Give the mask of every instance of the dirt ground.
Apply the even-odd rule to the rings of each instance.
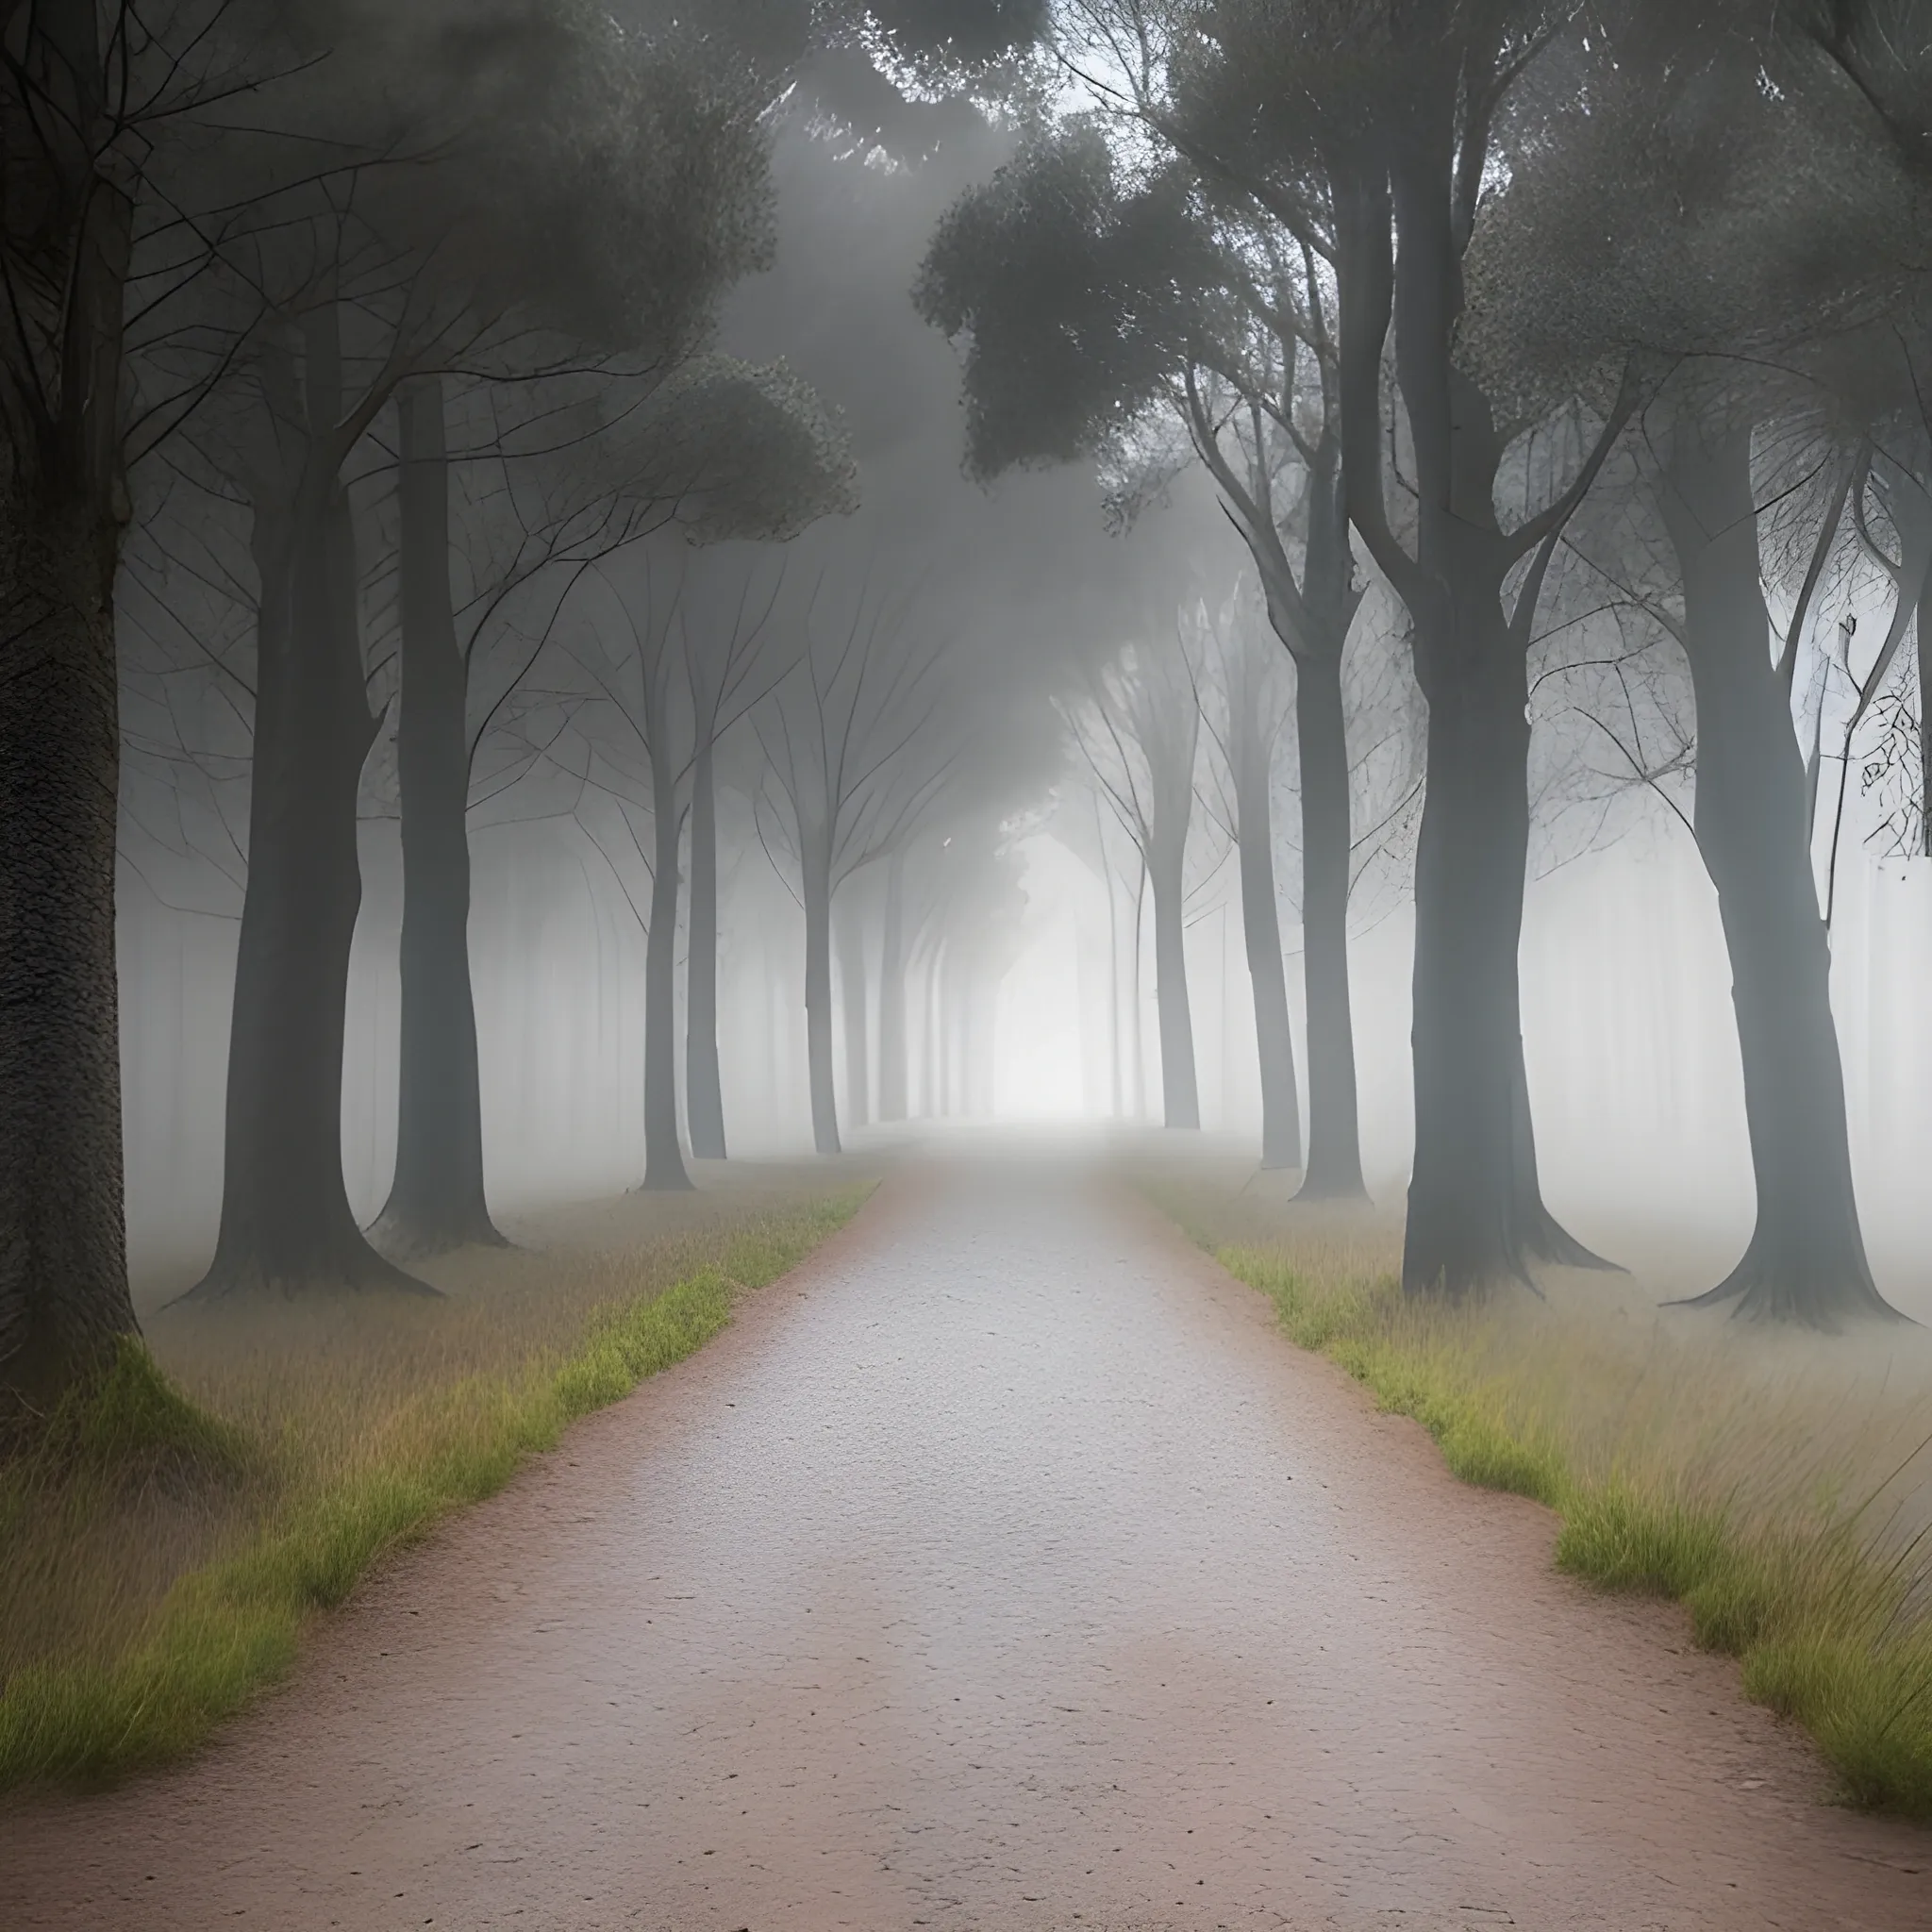
[[[563,1447],[389,1569],[318,1631],[299,1673],[192,1764],[99,1798],[0,1809],[0,1926],[119,1928],[641,1927],[656,1932],[817,1932],[817,1928],[1476,1928],[1696,1932],[1932,1927],[1932,1837],[1838,1809],[1805,1739],[1739,1696],[1734,1665],[1695,1652],[1674,1609],[1597,1597],[1552,1571],[1553,1519],[1534,1504],[1457,1486],[1415,1424],[1379,1415],[1338,1369],[1280,1341],[1265,1303],[1070,1162],[977,1159],[902,1170],[859,1218],[696,1357],[574,1430]]]

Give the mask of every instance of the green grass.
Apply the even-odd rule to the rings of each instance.
[[[481,1320],[451,1317],[468,1345],[436,1347],[437,1312],[358,1313],[355,1324],[389,1331],[357,1348],[322,1349],[318,1360],[261,1349],[258,1333],[238,1363],[222,1360],[233,1419],[184,1397],[144,1346],[129,1343],[97,1391],[64,1407],[34,1457],[0,1476],[0,1537],[21,1564],[25,1630],[93,1630],[91,1642],[44,1635],[0,1678],[0,1786],[94,1786],[185,1754],[292,1665],[308,1621],[343,1600],[378,1557],[420,1536],[444,1513],[499,1491],[525,1457],[555,1446],[566,1425],[692,1353],[728,1324],[737,1296],[773,1282],[855,1212],[867,1190],[761,1215],[738,1232],[687,1237],[675,1245],[685,1272],[619,1301],[595,1298],[608,1273],[591,1268],[569,1341],[548,1339],[558,1316],[525,1317],[535,1298],[500,1301]],[[160,1521],[186,1555],[156,1591],[125,1568],[123,1545]],[[252,1391],[269,1409],[293,1387],[302,1394],[273,1426],[236,1395]],[[414,1375],[378,1373],[395,1345],[414,1348]],[[484,1337],[497,1358],[469,1372]],[[86,1556],[90,1540],[110,1545],[97,1561]],[[693,1248],[713,1257],[690,1266]]]
[[[1530,1497],[1559,1513],[1557,1566],[1595,1587],[1682,1601],[1699,1644],[1740,1658],[1744,1691],[1806,1727],[1854,1805],[1932,1823],[1932,1492],[1922,1451],[1932,1380],[1865,1361],[1708,1322],[1669,1325],[1624,1291],[1593,1285],[1546,1307],[1514,1293],[1454,1306],[1406,1298],[1393,1273],[1393,1230],[1305,1209],[1300,1219],[1235,1205],[1200,1179],[1166,1174],[1142,1182],[1144,1191],[1234,1275],[1269,1296],[1289,1339],[1339,1363],[1389,1410],[1419,1420],[1461,1480]]]

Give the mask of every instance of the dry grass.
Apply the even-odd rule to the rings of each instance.
[[[549,1446],[568,1422],[701,1344],[727,1322],[733,1298],[779,1275],[855,1210],[870,1183],[850,1168],[836,1174],[754,1169],[691,1196],[641,1196],[539,1218],[512,1228],[518,1249],[467,1252],[418,1271],[446,1292],[442,1301],[367,1299],[168,1307],[143,1296],[147,1349],[129,1349],[106,1388],[61,1418],[39,1457],[0,1472],[0,1784],[99,1780],[186,1749],[291,1662],[305,1617],[344,1596],[372,1560],[453,1507],[498,1489],[525,1453]]]
[[[1765,1330],[1713,1311],[1663,1310],[1643,1280],[1560,1271],[1542,1282],[1547,1300],[1511,1290],[1472,1305],[1409,1301],[1399,1289],[1400,1221],[1341,1209],[1290,1208],[1279,1191],[1223,1161],[1168,1162],[1137,1171],[1142,1189],[1238,1276],[1272,1295],[1286,1332],[1300,1345],[1329,1355],[1374,1391],[1383,1407],[1420,1418],[1464,1479],[1533,1496],[1561,1513],[1558,1565],[1602,1587],[1647,1591],[1685,1601],[1699,1642],[1740,1657],[1746,1691],[1807,1724],[1855,1802],[1932,1822],[1932,1336],[1899,1328],[1835,1338]]]

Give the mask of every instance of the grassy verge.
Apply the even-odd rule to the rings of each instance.
[[[420,1535],[446,1511],[498,1491],[526,1455],[554,1446],[566,1424],[698,1349],[729,1323],[734,1299],[778,1277],[857,1210],[867,1189],[755,1208],[612,1254],[483,1257],[485,1281],[447,1303],[316,1311],[247,1310],[150,1324],[155,1349],[130,1343],[103,1388],[58,1417],[42,1454],[0,1474],[0,1787],[95,1785],[185,1753],[291,1666],[308,1618],[342,1600],[378,1557]]]
[[[1598,1587],[1682,1600],[1700,1645],[1739,1657],[1745,1692],[1806,1726],[1855,1805],[1932,1823],[1932,1480],[1924,1437],[1932,1424],[1932,1368],[1917,1337],[1899,1340],[1882,1359],[1865,1343],[1763,1336],[1709,1317],[1660,1317],[1640,1292],[1592,1281],[1552,1286],[1547,1305],[1515,1293],[1467,1306],[1419,1305],[1403,1296],[1394,1272],[1394,1230],[1323,1212],[1231,1208],[1231,1189],[1172,1174],[1142,1178],[1143,1191],[1233,1274],[1269,1296],[1293,1342],[1333,1359],[1373,1392],[1382,1408],[1420,1420],[1461,1480],[1532,1497],[1558,1512],[1557,1567]]]

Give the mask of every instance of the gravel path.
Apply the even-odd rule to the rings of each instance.
[[[653,1932],[817,1932],[817,1928],[1924,1928],[1932,1925],[1932,1839],[1833,1808],[1804,1740],[1739,1697],[1734,1667],[1692,1650],[1673,1609],[1596,1598],[1551,1571],[1552,1519],[1536,1506],[1456,1485],[1414,1424],[1377,1415],[1339,1372],[1279,1340],[1264,1305],[1139,1209],[1057,1164],[982,1161],[907,1173],[799,1273],[747,1306],[733,1328],[392,1567],[320,1632],[296,1677],[189,1767],[95,1800],[0,1812],[0,1926],[119,1928],[644,1927]]]

